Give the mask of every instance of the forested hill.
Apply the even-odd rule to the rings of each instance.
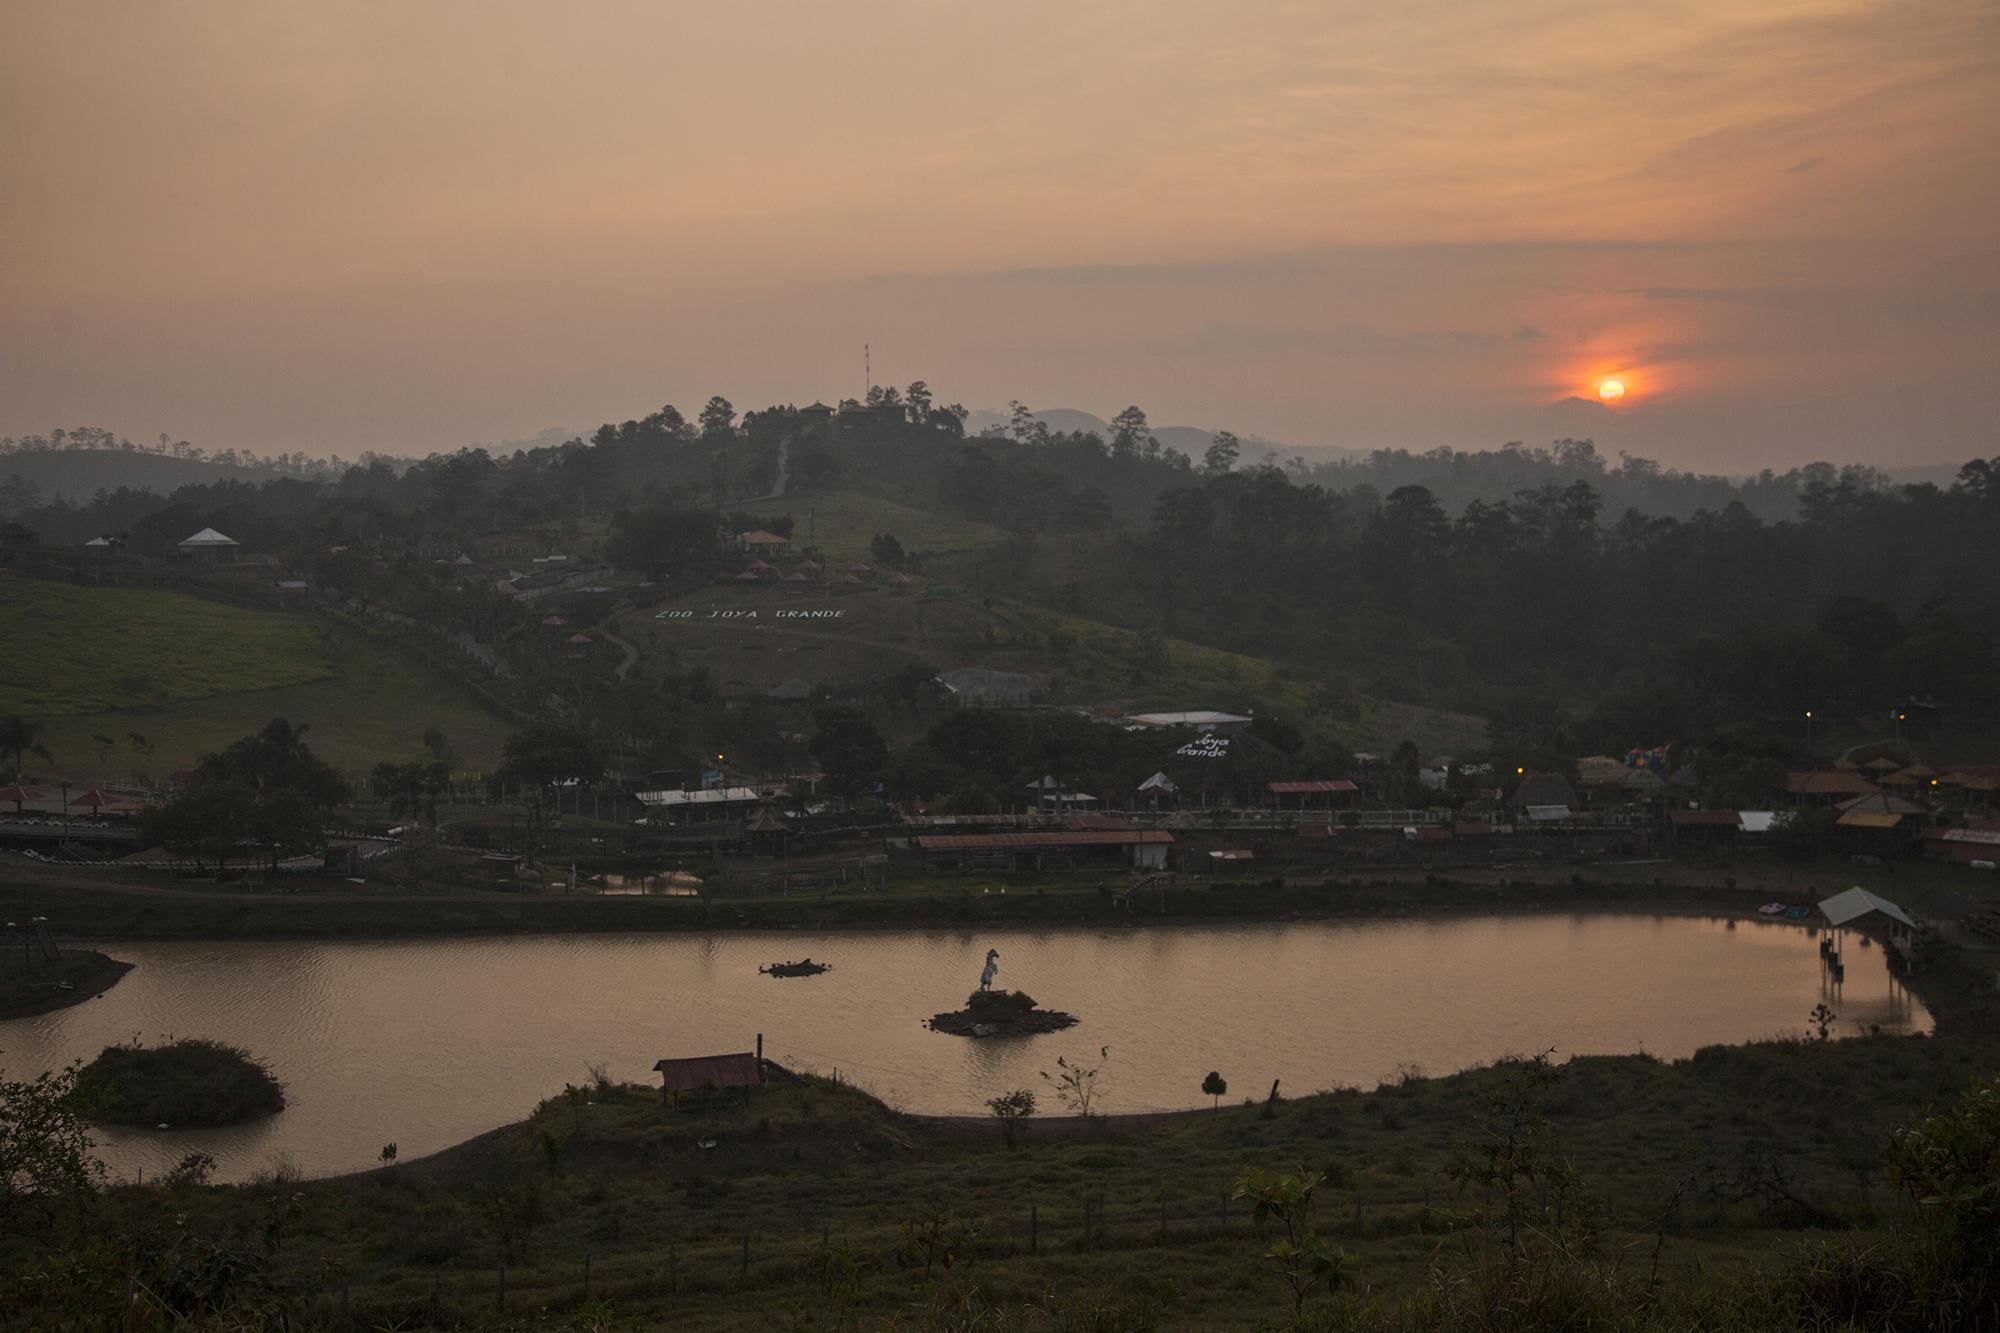
[[[371,597],[437,578],[436,548],[482,534],[533,531],[678,585],[708,583],[724,571],[713,534],[735,509],[805,523],[817,494],[858,491],[1007,538],[950,544],[961,553],[930,569],[993,595],[1086,615],[1150,640],[1179,638],[1255,655],[1321,685],[1321,706],[1337,713],[1355,690],[1481,714],[1544,737],[1560,722],[1593,728],[1593,746],[1836,708],[1869,714],[1902,697],[1933,696],[1965,715],[1991,716],[2000,698],[1993,629],[2000,624],[2000,461],[1968,463],[1950,485],[1895,485],[1877,469],[1821,465],[1740,481],[1684,476],[1634,458],[1608,464],[1587,441],[1471,453],[1377,454],[1343,467],[1262,467],[1224,433],[1198,456],[1165,445],[1134,406],[1097,431],[1055,431],[1022,408],[1002,430],[968,437],[965,412],[917,384],[832,408],[779,406],[743,414],[715,397],[690,421],[671,407],[566,442],[499,455],[467,449],[400,468],[380,458],[332,479],[184,486],[167,498],[132,492],[75,504],[10,505],[9,514],[58,542],[129,527],[134,553],[163,553],[184,533],[212,524],[261,551],[287,553],[324,588],[368,574],[328,563],[325,552],[346,546],[401,560]]]
[[[0,455],[0,482],[18,477],[33,490],[37,499],[83,503],[99,490],[116,491],[120,487],[166,494],[182,486],[222,481],[260,482],[281,475],[277,469],[261,465],[252,467],[139,452],[82,450],[74,451],[28,451]]]

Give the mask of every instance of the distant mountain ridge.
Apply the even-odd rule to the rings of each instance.
[[[132,450],[24,450],[0,455],[0,481],[18,475],[37,488],[44,503],[61,497],[74,503],[88,499],[96,490],[145,489],[165,495],[182,486],[226,480],[261,482],[289,474],[283,469],[263,464],[249,466],[185,458]]]

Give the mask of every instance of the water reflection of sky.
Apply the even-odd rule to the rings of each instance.
[[[116,946],[114,953],[139,965],[105,996],[58,1013],[0,1023],[0,1064],[17,1074],[92,1056],[110,1042],[196,1035],[239,1043],[266,1060],[287,1084],[291,1107],[261,1125],[209,1132],[104,1131],[105,1155],[120,1172],[161,1170],[190,1150],[213,1152],[228,1177],[250,1173],[281,1152],[310,1173],[366,1167],[388,1141],[408,1160],[504,1123],[601,1062],[619,1079],[649,1081],[657,1057],[749,1049],[762,1031],[768,1054],[791,1065],[845,1075],[907,1111],[976,1114],[987,1097],[1040,1082],[1057,1057],[1111,1048],[1101,1086],[1113,1112],[1200,1106],[1202,1075],[1220,1069],[1238,1095],[1262,1094],[1274,1078],[1295,1094],[1339,1084],[1369,1085],[1409,1063],[1440,1074],[1514,1052],[1691,1054],[1698,1046],[1800,1032],[1822,997],[1839,1013],[1838,1032],[1929,1030],[1929,1016],[1889,977],[1881,950],[1849,945],[1845,985],[1827,988],[1813,934],[1780,924],[1627,915],[1544,915],[1108,931],[1014,930],[887,933],[561,936],[334,943],[183,943]],[[1038,1038],[976,1041],[929,1032],[922,1020],[963,1003],[990,947],[1001,951],[998,983],[1080,1016],[1077,1028]],[[757,974],[759,964],[808,956],[835,964],[820,978],[777,979]]]

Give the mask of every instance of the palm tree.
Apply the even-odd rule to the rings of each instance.
[[[54,760],[51,751],[37,740],[45,725],[39,721],[31,721],[18,715],[11,715],[0,720],[0,760],[12,760],[6,766],[12,770],[16,783],[20,782],[25,759],[31,755],[53,765]]]

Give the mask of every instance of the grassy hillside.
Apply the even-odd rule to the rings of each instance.
[[[142,706],[48,720],[42,739],[56,755],[55,771],[95,781],[100,777],[94,735],[106,735],[122,742],[129,731],[138,731],[154,745],[154,753],[138,759],[122,751],[112,753],[104,776],[116,779],[137,769],[155,777],[190,766],[196,759],[280,716],[312,726],[309,741],[316,754],[348,774],[361,774],[381,760],[410,760],[423,757],[422,732],[432,726],[446,733],[463,769],[482,772],[498,765],[501,744],[512,728],[451,684],[392,652],[370,644],[335,639],[329,649],[330,677],[302,685],[219,694],[155,706]]]
[[[840,490],[832,493],[794,496],[753,506],[758,513],[789,513],[794,520],[793,545],[801,547],[814,543],[836,561],[874,563],[868,547],[875,534],[894,534],[907,552],[939,555],[993,547],[1005,541],[1006,533],[990,524],[933,513],[873,495]]]
[[[334,674],[325,641],[310,619],[245,610],[155,590],[93,588],[0,575],[0,710],[40,717],[77,715],[136,705],[155,705],[225,693],[298,685]]]
[[[876,585],[842,594],[816,591],[794,596],[770,585],[719,584],[691,590],[619,618],[617,632],[637,645],[649,670],[682,670],[704,665],[724,691],[761,694],[793,680],[840,689],[862,689],[912,661],[940,670],[970,666],[1035,674],[1044,680],[1051,702],[1135,710],[1204,708],[1276,711],[1360,748],[1388,749],[1408,737],[1428,753],[1477,748],[1485,739],[1481,719],[1358,698],[1336,672],[1314,676],[1288,671],[1262,659],[1174,639],[1153,640],[1098,621],[996,597],[979,598],[958,584],[952,597],[933,599]],[[835,619],[778,618],[779,611],[839,611]],[[753,611],[757,618],[710,619],[710,611]],[[692,611],[690,619],[659,619],[665,610]]]
[[[315,752],[344,771],[361,772],[381,760],[419,757],[425,727],[443,729],[468,769],[494,766],[508,727],[456,688],[388,649],[355,639],[310,616],[237,609],[159,590],[95,589],[0,575],[0,713],[18,713],[45,723],[41,740],[57,757],[52,772],[90,783],[171,772],[280,716],[311,725]],[[136,730],[154,747],[149,755],[132,754],[126,737]],[[118,743],[106,755],[96,736]]]

